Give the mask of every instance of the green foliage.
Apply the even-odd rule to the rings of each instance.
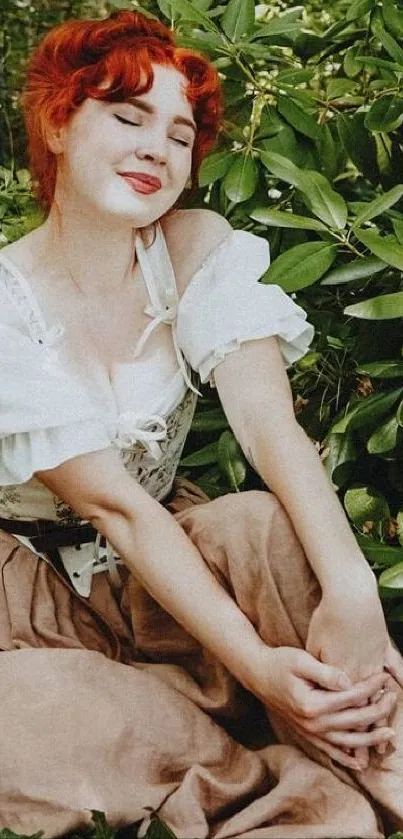
[[[68,834],[64,839],[137,839],[138,834],[139,822],[119,830],[113,829],[108,823],[104,813],[96,810],[92,810],[91,815],[93,826],[87,830],[77,834]],[[142,824],[142,839],[175,839],[175,835],[168,826],[158,815],[152,808],[144,807],[144,810],[149,812],[149,816],[145,818],[144,826]],[[44,835],[42,831],[28,836],[15,833],[7,828],[3,828],[0,832],[0,839],[43,839]]]

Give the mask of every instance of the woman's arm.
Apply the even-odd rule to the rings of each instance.
[[[108,539],[129,569],[156,600],[204,646],[213,652],[244,685],[249,679],[249,662],[255,660],[264,645],[250,623],[201,560],[199,552],[169,512],[135,482],[123,466],[117,453],[112,448],[71,459],[56,468],[36,475],[47,487],[73,507],[83,519],[90,520],[96,529]],[[238,640],[242,638],[242,652]]]
[[[247,457],[268,486],[277,496],[288,513],[311,566],[322,588],[322,601],[313,619],[307,649],[318,658],[346,668],[346,672],[354,679],[363,678],[382,669],[388,641],[384,619],[377,594],[375,577],[358,547],[345,515],[314,447],[295,419],[291,392],[276,338],[245,342],[237,352],[231,353],[215,368],[215,381],[228,420]]]
[[[383,680],[379,677],[349,688],[342,670],[319,662],[305,651],[285,648],[272,650],[263,643],[250,622],[213,576],[201,558],[199,552],[172,516],[137,484],[125,470],[116,452],[111,449],[74,458],[51,470],[36,474],[39,479],[107,537],[130,570],[158,602],[204,646],[212,652],[233,674],[246,687],[275,709],[334,758],[353,768],[358,768],[354,757],[343,753],[342,746],[367,745],[388,741],[392,733],[386,727],[370,733],[358,732],[352,737],[351,728],[381,719],[385,714],[384,704],[380,703],[375,709],[361,708],[345,719],[345,710],[359,702],[367,703],[369,697],[382,687]]]

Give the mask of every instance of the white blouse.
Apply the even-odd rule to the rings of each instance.
[[[100,394],[98,399],[88,392],[66,362],[63,343],[65,337],[63,324],[48,326],[27,280],[10,260],[0,251],[0,517],[26,519],[44,518],[66,523],[79,521],[74,512],[34,477],[35,471],[53,468],[74,456],[115,446],[132,476],[157,500],[162,500],[170,491],[195,408],[197,390],[191,380],[191,369],[199,375],[202,382],[209,380],[214,385],[213,370],[228,353],[238,348],[243,341],[276,335],[286,364],[292,363],[305,353],[313,336],[313,327],[306,322],[306,314],[277,286],[257,283],[269,264],[269,249],[266,240],[245,231],[230,231],[218,247],[214,248],[190,281],[179,300],[174,273],[161,225],[157,222],[153,244],[146,248],[140,231],[136,237],[136,253],[149,298],[145,312],[151,319],[137,346],[136,357],[131,365],[122,365],[121,376],[125,402]],[[170,350],[150,351],[147,343],[151,334],[163,322],[171,327],[172,344]],[[81,594],[89,593],[90,573],[86,585],[75,583]],[[76,563],[85,559],[82,550],[74,554]],[[74,549],[62,548],[61,553],[72,553]]]

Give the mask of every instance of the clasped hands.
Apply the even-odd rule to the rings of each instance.
[[[390,642],[378,596],[343,600],[323,595],[320,603],[312,616],[305,650],[285,647],[261,650],[266,678],[260,680],[259,696],[269,708],[278,713],[304,738],[344,766],[359,771],[368,767],[371,747],[378,753],[380,761],[393,742],[395,732],[389,723],[397,702],[396,685],[391,676],[403,687],[403,661]]]

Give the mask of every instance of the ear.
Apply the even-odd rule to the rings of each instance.
[[[64,150],[64,126],[59,127],[52,125],[48,125],[46,129],[46,140],[49,150],[56,155],[61,154]]]

